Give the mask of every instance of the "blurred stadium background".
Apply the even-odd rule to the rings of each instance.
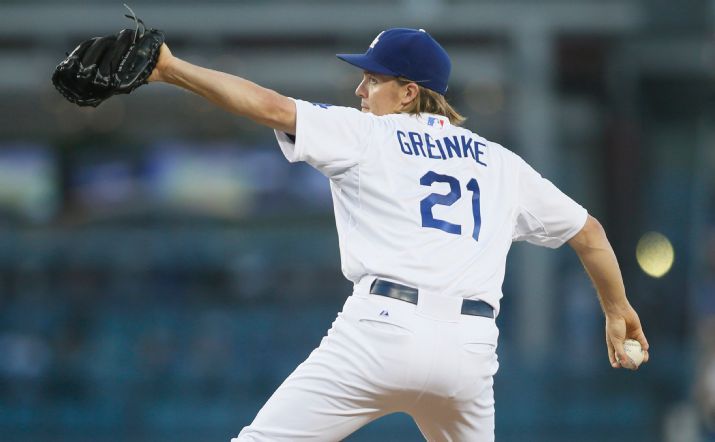
[[[227,441],[246,425],[278,384],[317,345],[351,288],[341,275],[328,181],[306,165],[289,165],[278,150],[271,132],[216,110],[193,95],[157,84],[87,110],[66,103],[49,83],[51,72],[64,53],[83,39],[132,26],[119,0],[2,0],[0,7],[0,441]],[[517,244],[511,252],[501,317],[500,370],[496,378],[497,441],[713,441],[715,430],[715,142],[713,0],[556,0],[250,1],[208,0],[204,2],[134,0],[130,6],[151,26],[165,30],[174,53],[189,61],[244,76],[293,97],[352,106],[360,73],[334,58],[336,52],[362,52],[380,30],[396,26],[426,28],[449,50],[455,64],[448,98],[469,118],[467,127],[516,151],[603,222],[619,257],[631,301],[641,316],[652,347],[651,363],[636,374],[609,369],[603,342],[601,314],[591,285],[569,247],[554,252]],[[409,441],[421,439],[409,416],[395,415],[376,422],[349,438],[355,441]]]

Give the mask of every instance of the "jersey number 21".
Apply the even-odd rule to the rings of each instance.
[[[453,234],[461,235],[462,229],[460,225],[455,224],[442,220],[434,218],[432,211],[432,207],[436,205],[450,206],[460,199],[461,195],[461,187],[458,179],[448,175],[443,175],[429,170],[420,180],[420,184],[424,186],[431,186],[434,182],[450,184],[450,193],[444,195],[433,193],[429,195],[420,201],[420,208],[423,227],[434,228]],[[480,192],[478,183],[476,179],[472,178],[466,185],[466,189],[472,193],[472,210],[474,221],[474,228],[472,234],[473,238],[478,242],[481,225],[480,198]]]

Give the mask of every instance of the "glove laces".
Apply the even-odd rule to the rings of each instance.
[[[125,18],[126,17],[134,20],[136,28],[135,31],[133,40],[133,44],[137,43],[136,42],[137,37],[139,33],[139,25],[141,24],[142,29],[141,31],[141,35],[143,35],[146,29],[146,27],[143,21],[137,17],[133,10],[125,3],[123,5],[128,9],[131,14],[132,15],[125,14]]]

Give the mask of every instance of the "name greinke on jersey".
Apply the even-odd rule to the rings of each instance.
[[[459,136],[455,135],[438,138],[433,138],[429,133],[405,132],[398,130],[396,134],[399,145],[402,152],[407,155],[420,156],[431,159],[438,159],[445,160],[456,157],[461,158],[471,158],[480,165],[487,166],[482,157],[485,153],[480,149],[487,146],[485,144],[471,137],[463,135]]]

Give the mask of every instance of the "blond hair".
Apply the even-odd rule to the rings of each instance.
[[[415,83],[419,89],[418,97],[405,107],[402,111],[411,114],[431,113],[447,117],[453,125],[459,125],[463,124],[466,118],[456,111],[447,101],[444,95]],[[413,83],[413,81],[399,76],[396,80],[402,86]]]

